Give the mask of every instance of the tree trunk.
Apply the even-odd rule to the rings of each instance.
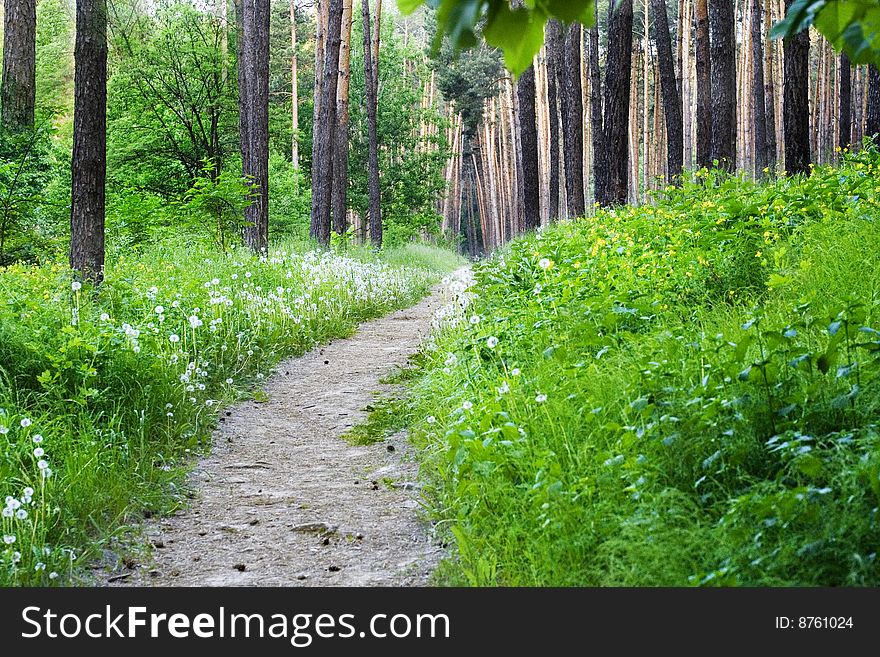
[[[710,36],[707,0],[695,0],[695,19],[696,25],[695,44],[696,88],[697,96],[696,119],[696,166],[708,168],[712,166],[712,70],[710,52]]]
[[[765,165],[769,170],[771,174],[775,172],[777,157],[776,122],[775,100],[774,55],[775,41],[768,39],[765,49],[765,68],[764,73],[765,89],[766,157]],[[764,34],[769,35],[772,24],[771,0],[767,0],[764,9]]]
[[[98,283],[103,281],[106,159],[107,22],[107,0],[78,0],[76,4],[75,73],[74,90],[74,138],[71,166],[72,185],[71,198],[71,235],[69,259],[71,268],[83,279]]]
[[[561,112],[564,142],[563,152],[567,206],[566,217],[571,218],[585,216],[585,200],[583,158],[583,100],[581,80],[581,25],[573,24],[566,29],[563,46],[563,73],[559,76],[562,85],[561,96]]]
[[[349,101],[352,12],[353,0],[343,0],[343,8],[337,86],[336,113],[336,124],[333,135],[332,202],[332,226],[335,233],[342,235],[348,229],[347,218],[348,167],[349,151]]]
[[[295,0],[290,0],[289,5],[289,10],[291,26],[291,124],[292,131],[291,148],[291,160],[292,164],[295,169],[299,169],[299,119],[298,96],[298,65]]]
[[[595,18],[596,26],[589,30],[589,65],[590,87],[590,111],[591,135],[593,158],[593,183],[594,187],[593,196],[594,200],[598,201],[600,190],[606,186],[607,170],[605,160],[601,69],[599,65],[599,49],[598,14]]]
[[[530,66],[519,78],[517,82],[517,93],[520,111],[520,136],[523,162],[522,195],[522,208],[524,219],[524,227],[526,231],[537,228],[540,223],[540,204],[538,150],[538,142],[536,116],[536,94],[534,66]]]
[[[754,71],[752,94],[754,121],[754,161],[755,177],[759,179],[764,177],[764,170],[768,165],[769,153],[764,76],[764,59],[762,33],[763,16],[762,0],[752,0],[751,30],[752,56]]]
[[[851,67],[849,59],[845,54],[841,54],[839,62],[839,133],[838,146],[842,149],[848,148],[851,143],[851,132],[852,98]]]
[[[379,170],[377,117],[378,105],[378,81],[379,27],[375,32],[372,46],[370,36],[370,27],[369,0],[362,0],[362,10],[366,103],[368,123],[368,175],[369,197],[369,226],[370,238],[374,248],[380,248],[382,243],[381,195]],[[377,8],[376,25],[380,22],[381,0],[377,0]]]
[[[310,236],[323,246],[328,246],[330,237],[333,170],[333,147],[336,122],[337,84],[343,8],[343,0],[324,0],[322,6],[326,19],[319,18],[319,24],[324,23],[324,44],[315,47],[321,49],[323,53],[320,70],[321,76],[315,80],[315,113],[313,123],[312,185],[312,199]]]
[[[654,18],[654,30],[663,99],[663,111],[665,119],[667,144],[667,172],[670,181],[681,172],[683,165],[683,129],[682,104],[676,77],[665,0],[651,0],[651,8]]]
[[[36,51],[36,0],[4,0],[4,29],[2,79],[2,124],[8,130],[17,131],[31,129],[34,125],[35,101]]]
[[[806,173],[809,167],[810,159],[809,106],[808,92],[809,78],[809,32],[805,30],[800,33],[784,41],[783,119],[785,150],[785,168],[789,174]],[[795,0],[786,0],[787,11]]]
[[[242,140],[248,142],[247,159],[242,149],[243,173],[254,186],[251,203],[245,211],[244,243],[255,252],[262,253],[268,249],[268,168],[269,146],[268,122],[269,78],[269,29],[270,15],[269,0],[243,0],[243,32],[241,36],[245,55],[247,83],[247,93],[239,101],[240,110],[247,114],[247,135],[242,135]]]
[[[709,4],[710,48],[711,58],[712,130],[712,161],[717,160],[722,169],[732,172],[736,169],[736,65],[734,32],[735,28],[734,0],[712,0]]]
[[[878,140],[876,136],[880,131],[880,71],[873,65],[869,65],[868,70],[867,95],[867,106],[865,124],[865,136],[874,139],[876,144]]]
[[[558,101],[558,86],[560,75],[564,70],[566,75],[574,75],[574,72],[562,68],[563,54],[563,47],[562,26],[555,20],[549,23],[547,29],[547,98],[549,122],[549,217],[551,221],[559,218],[560,176],[560,125]],[[577,74],[578,82],[580,79],[580,73],[578,69]],[[580,84],[578,90],[580,94]]]
[[[609,24],[609,40],[605,84],[603,138],[605,154],[604,163],[607,173],[605,189],[597,190],[597,201],[604,206],[626,203],[628,192],[628,139],[630,87],[632,72],[633,12],[633,0],[620,0],[610,13]]]

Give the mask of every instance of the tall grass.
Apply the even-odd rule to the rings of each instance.
[[[810,176],[761,184],[702,172],[663,193],[654,205],[597,212],[597,217],[559,224],[518,240],[476,269],[476,282],[424,351],[425,370],[413,389],[414,436],[423,451],[431,512],[457,546],[456,556],[439,571],[443,583],[486,585],[878,585],[880,479],[880,227],[878,154],[870,149],[835,168],[819,168]]]
[[[181,243],[157,247],[130,258],[121,256],[108,266],[105,283],[97,291],[73,282],[66,265],[14,266],[0,272],[0,495],[6,497],[0,523],[0,585],[35,585],[76,581],[80,564],[98,555],[104,541],[125,524],[147,515],[168,512],[182,502],[181,474],[189,455],[205,448],[219,407],[249,392],[281,357],[303,352],[330,338],[349,334],[359,322],[415,302],[455,259],[428,249],[410,249],[403,265],[386,263],[381,256],[306,252],[282,247],[260,259],[241,249],[227,255]]]

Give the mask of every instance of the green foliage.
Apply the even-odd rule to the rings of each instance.
[[[217,18],[186,3],[161,5],[155,13],[142,13],[135,7],[115,7],[115,28],[111,32],[112,54],[108,87],[108,185],[149,191],[170,199],[179,199],[203,173],[203,163],[210,160],[216,167],[215,175],[224,169],[226,159],[238,146],[238,121],[234,62],[222,52],[223,27]]]
[[[436,233],[440,224],[436,203],[445,191],[444,167],[449,155],[449,146],[446,142],[446,119],[441,115],[439,107],[422,108],[422,90],[432,74],[424,62],[423,54],[413,46],[404,44],[401,38],[395,34],[393,23],[387,22],[383,31],[379,68],[378,133],[380,148],[379,157],[383,214],[383,242],[392,245]],[[351,66],[351,147],[349,161],[349,206],[364,218],[368,210],[368,154],[363,62],[363,48],[353,48]],[[352,44],[362,44],[362,22],[358,18],[354,23]]]
[[[596,217],[558,224],[515,242],[476,269],[477,285],[460,299],[462,307],[424,354],[428,365],[413,390],[414,437],[424,449],[423,471],[433,486],[429,499],[436,519],[449,526],[458,549],[457,562],[446,567],[450,582],[492,585],[878,585],[880,422],[880,153],[868,148],[836,168],[818,167],[809,178],[780,179],[764,186],[703,170],[658,194],[657,204],[597,211]]]
[[[0,129],[0,267],[18,261],[35,259],[45,241],[37,226],[37,214],[44,190],[51,180],[50,137],[48,131],[40,129],[13,134]]]
[[[0,496],[7,511],[0,518],[0,585],[44,585],[77,582],[90,561],[99,556],[107,536],[144,516],[173,510],[183,503],[183,470],[191,454],[206,448],[219,406],[251,393],[281,357],[304,352],[320,342],[348,333],[361,321],[410,304],[425,293],[438,276],[433,264],[447,259],[427,249],[409,252],[409,266],[390,266],[370,250],[345,256],[280,247],[261,259],[242,248],[223,253],[206,242],[165,240],[165,245],[109,260],[104,283],[98,292],[73,282],[67,265],[15,265],[0,271],[0,474]]]
[[[206,161],[203,174],[195,179],[191,188],[187,191],[182,208],[196,225],[201,224],[206,220],[212,224],[215,243],[224,253],[240,239],[242,228],[246,225],[243,214],[244,210],[249,204],[252,188],[238,175],[223,171],[215,176],[216,168],[213,163]]]
[[[812,25],[839,51],[844,51],[853,64],[873,64],[880,67],[880,4],[875,0],[795,0],[784,18],[772,27],[771,36],[775,38],[786,38],[798,33]]]
[[[457,50],[474,47],[479,41],[480,30],[487,43],[502,50],[507,68],[517,75],[529,67],[543,44],[545,24],[552,18],[568,23],[578,21],[588,26],[592,25],[594,18],[594,0],[526,0],[520,8],[512,9],[509,0],[398,0],[398,6],[405,15],[411,13],[424,4],[437,9],[438,32],[434,48],[438,48],[443,37],[448,37]]]

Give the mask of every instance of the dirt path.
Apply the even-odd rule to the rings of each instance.
[[[338,340],[301,357],[281,362],[265,387],[267,403],[246,402],[227,409],[214,436],[213,452],[196,465],[190,480],[197,493],[190,508],[172,517],[148,524],[144,531],[153,545],[153,564],[136,566],[114,584],[169,586],[424,586],[441,553],[428,534],[428,528],[419,520],[415,462],[409,457],[405,435],[399,434],[384,442],[364,447],[352,446],[339,436],[366,416],[363,410],[385,386],[379,380],[396,366],[403,366],[429,332],[434,311],[447,299],[440,289],[416,306],[362,325],[352,338]]]

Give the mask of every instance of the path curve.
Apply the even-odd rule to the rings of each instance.
[[[445,291],[437,287],[431,295],[413,307],[361,325],[351,338],[336,340],[301,357],[281,361],[265,386],[268,402],[244,402],[226,409],[214,434],[212,454],[200,460],[189,477],[196,494],[189,508],[143,527],[152,546],[152,563],[109,578],[117,585],[194,586],[424,586],[442,553],[418,515],[417,468],[403,433],[372,446],[351,446],[340,435],[366,417],[363,410],[385,386],[379,381],[397,366],[404,366],[430,332],[433,313],[447,300]]]

